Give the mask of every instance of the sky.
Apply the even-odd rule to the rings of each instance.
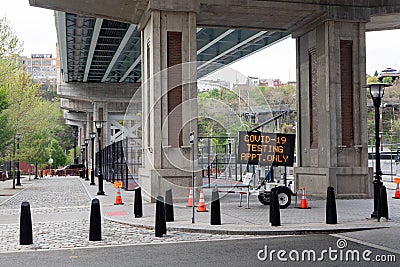
[[[24,44],[24,50],[23,55],[29,56],[32,54],[56,54],[56,41],[57,43],[54,15],[54,11],[29,6],[29,0],[10,0],[6,1],[2,1],[0,9],[0,17],[6,17],[18,37]],[[288,38],[272,46],[230,65],[229,67],[240,73],[242,77],[277,78],[284,82],[296,80],[296,60],[295,39]],[[379,72],[387,67],[396,68],[400,68],[400,30],[393,30],[391,31],[367,32],[366,36],[367,40],[367,51],[366,70],[368,75],[373,75],[376,70]]]

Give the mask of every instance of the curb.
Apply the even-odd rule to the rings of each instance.
[[[33,182],[31,183],[21,190],[15,194],[11,196],[9,196],[11,197],[7,199],[0,203],[0,206],[4,204],[12,199],[16,197],[24,191],[28,189],[32,186],[33,186]]]
[[[175,231],[191,233],[213,234],[230,235],[261,235],[265,236],[280,235],[297,235],[320,234],[331,234],[349,232],[370,230],[390,228],[390,226],[373,226],[351,227],[346,228],[345,226],[340,228],[328,229],[301,229],[295,230],[287,229],[287,230],[276,228],[276,230],[238,230],[216,229],[192,228],[184,227],[180,227],[168,226],[167,222],[167,230],[171,231]],[[153,230],[156,228],[154,226],[131,222],[121,221],[117,219],[109,217],[104,215],[103,218],[105,220],[141,228],[149,230]]]

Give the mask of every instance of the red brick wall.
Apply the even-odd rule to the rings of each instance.
[[[354,135],[353,112],[353,96],[354,92],[353,83],[353,69],[352,52],[353,42],[349,40],[340,40],[340,61],[341,83],[341,109],[342,131],[342,145],[347,146],[354,146]]]
[[[168,101],[168,114],[169,144],[173,147],[177,147],[182,146],[182,137],[181,133],[182,123],[182,111],[181,107],[182,99],[182,71],[181,67],[182,61],[182,32],[173,32],[167,31],[167,47],[168,85],[168,89],[169,89],[167,97]]]

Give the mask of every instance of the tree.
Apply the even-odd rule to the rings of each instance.
[[[18,39],[11,26],[5,17],[4,17],[0,19],[0,58],[4,59],[17,58],[18,56],[22,51],[22,45]]]
[[[58,155],[64,153],[62,148],[60,149],[59,142],[50,146],[53,139],[57,137],[64,139],[61,132],[68,132],[67,136],[70,136],[70,130],[66,127],[62,118],[62,113],[58,102],[46,101],[40,96],[39,91],[40,85],[34,83],[31,77],[24,69],[20,68],[19,54],[22,50],[22,46],[12,29],[7,20],[4,18],[0,20],[0,157],[9,159],[10,153],[13,155],[14,142],[14,137],[17,133],[21,134],[22,140],[20,147],[19,154],[21,161],[25,161],[31,163],[38,163],[39,167],[45,167],[48,163],[51,150]],[[61,155],[58,163],[56,160],[55,164],[65,165]],[[65,146],[70,146],[69,141],[62,144]],[[72,138],[65,138],[69,140]]]
[[[50,154],[53,159],[53,166],[64,166],[66,162],[67,158],[67,157],[60,145],[59,145],[57,140],[53,139],[48,149]]]
[[[390,84],[392,83],[393,79],[392,77],[384,77],[382,80],[383,83],[387,83]]]
[[[376,76],[370,76],[369,78],[368,76],[367,83],[367,84],[374,83],[378,83],[379,81],[378,77]]]
[[[374,74],[374,76],[378,77],[379,75],[378,71],[376,70]]]

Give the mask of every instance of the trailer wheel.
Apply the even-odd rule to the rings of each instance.
[[[285,190],[285,188],[281,187],[283,188],[278,187],[278,200],[280,207],[280,209],[284,209],[288,207],[291,203],[291,194]]]
[[[280,206],[280,209],[284,209],[288,207],[291,203],[291,193],[284,187],[278,187],[278,202]],[[270,192],[263,192],[258,195],[258,199],[261,203],[265,205],[269,205],[270,203]]]
[[[264,205],[269,205],[270,203],[270,194],[264,193],[260,193],[258,196],[258,200]]]

